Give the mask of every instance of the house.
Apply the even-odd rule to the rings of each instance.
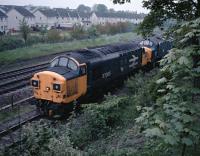
[[[91,13],[83,12],[78,12],[81,23],[81,25],[82,25],[86,28],[90,27],[92,24],[91,19],[90,21]]]
[[[35,12],[34,13],[35,19],[35,23],[37,27],[56,27],[58,24],[58,20],[59,16],[56,10],[52,9],[39,9]]]
[[[72,28],[73,27],[73,23],[70,22],[70,17],[68,9],[59,8],[55,8],[56,11],[58,15],[57,23],[57,27],[60,28]]]
[[[118,22],[129,22],[135,24],[141,23],[144,17],[144,14],[138,15],[137,13],[133,12],[134,13],[130,12],[118,11],[119,12],[112,11],[114,12],[93,12],[90,18],[91,21],[93,25],[99,25],[97,24],[104,25],[107,23],[116,24]]]
[[[20,22],[24,19],[26,20],[27,24],[31,27],[47,27],[48,29],[53,28],[70,28],[70,29],[76,24],[80,24],[86,28],[90,27],[92,25],[105,25],[106,23],[115,24],[119,22],[128,22],[136,24],[141,23],[146,15],[144,14],[138,14],[137,12],[115,11],[113,10],[105,12],[78,12],[77,10],[73,9],[65,8],[67,9],[61,8],[56,8],[52,9],[48,7],[42,6],[34,6],[30,5],[24,6],[4,5],[0,5],[1,16],[3,16],[7,15],[7,21],[5,18],[0,21],[1,23],[1,31],[6,29],[13,30],[19,30]]]
[[[6,33],[6,32],[8,28],[8,18],[6,14],[4,12],[0,11],[0,33]]]
[[[81,20],[77,10],[69,9],[68,8],[69,18],[70,23],[74,24],[72,25],[77,24],[81,24]]]
[[[8,20],[8,28],[9,30],[13,30],[17,31],[20,30],[20,22],[24,19],[27,23],[30,26],[28,27],[33,27],[35,24],[35,16],[30,12],[23,7],[19,6],[15,6],[13,7],[7,12]]]
[[[0,11],[1,11],[6,14],[8,14],[6,13],[14,7],[16,6],[12,5],[0,5]]]

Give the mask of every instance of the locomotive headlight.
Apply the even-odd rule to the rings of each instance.
[[[53,84],[53,90],[60,92],[61,90],[61,85],[59,84]]]
[[[38,88],[39,88],[39,80],[32,80],[31,83],[33,87]]]

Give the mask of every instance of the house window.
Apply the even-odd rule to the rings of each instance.
[[[40,17],[40,20],[42,20],[42,17]]]
[[[16,18],[17,19],[18,19],[17,15]]]

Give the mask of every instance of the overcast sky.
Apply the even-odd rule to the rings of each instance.
[[[79,4],[83,4],[91,7],[95,4],[104,4],[109,8],[113,8],[116,10],[125,10],[136,11],[140,13],[141,12],[147,13],[148,11],[143,8],[142,5],[142,0],[131,0],[132,2],[130,3],[121,5],[117,4],[113,4],[112,0],[0,0],[0,5],[30,5],[28,4],[39,6],[45,6],[56,7],[60,7],[64,8],[68,7],[72,9],[77,8],[77,7]]]

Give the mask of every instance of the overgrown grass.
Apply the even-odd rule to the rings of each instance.
[[[11,50],[0,52],[0,64],[4,64],[16,61],[17,60],[22,60],[29,59],[40,56],[44,56],[46,55],[55,53],[63,51],[72,50],[83,48],[96,46],[113,43],[120,42],[126,42],[132,40],[137,37],[136,33],[122,33],[124,34],[119,34],[112,36],[110,36],[104,35],[98,38],[94,39],[76,40],[69,42],[46,44],[35,44],[35,45],[23,48],[19,48],[14,50]]]

